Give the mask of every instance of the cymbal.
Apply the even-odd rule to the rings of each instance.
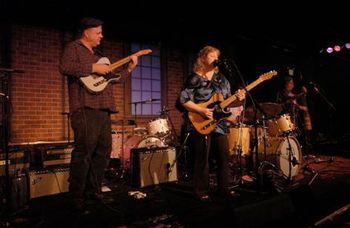
[[[127,125],[135,125],[135,120],[125,119],[120,119],[116,120],[111,120],[111,124],[120,125],[124,125],[122,124]]]
[[[262,111],[257,107],[257,114],[256,118],[258,119],[262,119],[264,113],[266,119],[272,118],[276,116],[281,113],[283,109],[281,105],[282,104],[267,102],[263,103],[259,103],[260,107],[261,107]],[[245,109],[245,117],[247,121],[253,121],[254,119],[254,110],[253,106],[250,106]]]
[[[112,130],[112,134],[118,134],[129,133],[129,131],[123,130],[125,131],[119,130]]]
[[[265,113],[269,116],[269,115],[273,115],[273,116],[277,115],[281,113],[283,109],[281,104],[275,103],[268,102],[264,103],[260,103],[259,102],[260,106]]]

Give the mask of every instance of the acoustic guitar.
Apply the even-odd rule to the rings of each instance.
[[[190,121],[196,130],[201,134],[207,135],[211,133],[216,127],[219,122],[227,118],[231,115],[231,112],[228,112],[224,109],[227,107],[237,99],[237,93],[236,93],[225,100],[223,99],[223,95],[220,93],[215,93],[208,101],[196,104],[203,108],[207,108],[214,109],[212,118],[203,118],[200,114],[193,112],[188,112],[188,117]],[[253,82],[248,85],[245,89],[249,91],[264,81],[268,80],[277,75],[277,71],[271,71],[261,75]]]
[[[97,93],[103,91],[110,82],[117,81],[119,80],[121,76],[119,75],[112,74],[104,75],[92,74],[84,77],[80,77],[80,80],[83,84],[90,92]],[[112,72],[119,67],[131,61],[131,57],[132,55],[129,56],[124,58],[112,64],[111,65],[109,59],[105,57],[100,58],[96,63],[97,64],[101,64],[108,65],[110,69],[111,73]],[[138,56],[141,56],[146,55],[152,52],[152,50],[150,49],[144,49],[132,54]]]

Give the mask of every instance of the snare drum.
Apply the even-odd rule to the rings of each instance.
[[[267,121],[267,131],[270,136],[275,137],[280,136],[284,134],[291,133],[294,129],[295,131],[295,127],[291,120],[291,118],[289,114],[285,114],[278,117]]]
[[[144,136],[148,134],[146,133],[148,133],[146,128],[142,127],[136,127],[138,128],[134,128],[133,133],[134,131],[134,135]]]
[[[159,118],[154,120],[150,122],[149,121],[147,128],[149,135],[159,136],[163,136],[169,133],[169,128],[167,119]]]
[[[241,150],[242,148],[241,155],[241,156],[245,156],[249,155],[250,151],[250,127],[231,127],[229,130],[229,134],[227,135],[228,139],[229,149],[230,155],[237,154],[240,152],[238,150],[240,146]]]

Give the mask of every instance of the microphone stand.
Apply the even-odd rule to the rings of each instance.
[[[4,199],[6,203],[5,204],[5,205],[7,209],[7,213],[10,213],[11,209],[11,204],[10,200],[11,200],[10,194],[11,192],[10,187],[10,183],[9,162],[9,112],[9,98],[5,93],[3,97],[2,124],[2,133],[3,137],[2,144],[2,150],[5,156],[5,188],[4,192],[5,194]]]
[[[257,111],[259,110],[262,114],[263,131],[264,149],[264,157],[266,161],[266,133],[265,120],[266,122],[265,116],[268,116],[267,115],[260,105],[256,100],[246,88],[247,86],[245,82],[244,78],[234,60],[232,58],[231,61],[230,61],[234,67],[240,79],[243,86],[243,89],[250,99],[252,103],[254,111],[255,132],[255,143],[254,141],[255,149],[255,173],[258,180],[258,182],[263,183],[258,179],[261,178],[261,181],[263,177],[259,177],[259,170],[258,166],[259,162],[258,149],[258,139],[257,126],[258,122],[257,117]],[[223,66],[226,71],[228,72],[231,77],[233,76],[231,68],[228,65],[226,61],[217,61],[217,65],[219,66]],[[273,164],[270,165],[274,166]]]
[[[322,92],[318,89],[316,84],[311,82],[308,84],[312,85],[313,88],[316,93],[320,95],[320,96],[331,109],[333,109],[333,111],[336,111],[336,108],[334,106]]]
[[[319,88],[320,86],[317,84],[313,82],[309,81],[309,83],[307,84],[311,85],[314,90],[323,100],[328,106],[329,108],[335,112],[337,111],[335,107],[329,100],[321,91]],[[330,136],[333,141],[333,132],[334,132],[332,128],[333,128],[333,113],[331,112],[329,112],[329,116],[330,130],[331,133]],[[326,162],[330,163],[334,161],[334,157],[332,155],[328,160],[324,161],[320,159],[314,159],[316,160],[312,162],[314,163],[319,163]],[[305,168],[309,172],[318,174],[311,168],[309,166],[310,163],[308,162]]]

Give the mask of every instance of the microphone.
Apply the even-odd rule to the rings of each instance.
[[[221,59],[216,59],[218,60],[214,60],[213,65],[218,67],[222,66],[227,67],[227,60],[225,59],[219,60]]]
[[[319,92],[318,85],[315,83],[311,81],[308,83],[313,87],[316,92]]]
[[[293,166],[293,167],[299,164],[300,164],[300,163],[294,155],[291,162]]]
[[[317,84],[311,81],[308,83],[313,86],[316,86]]]

